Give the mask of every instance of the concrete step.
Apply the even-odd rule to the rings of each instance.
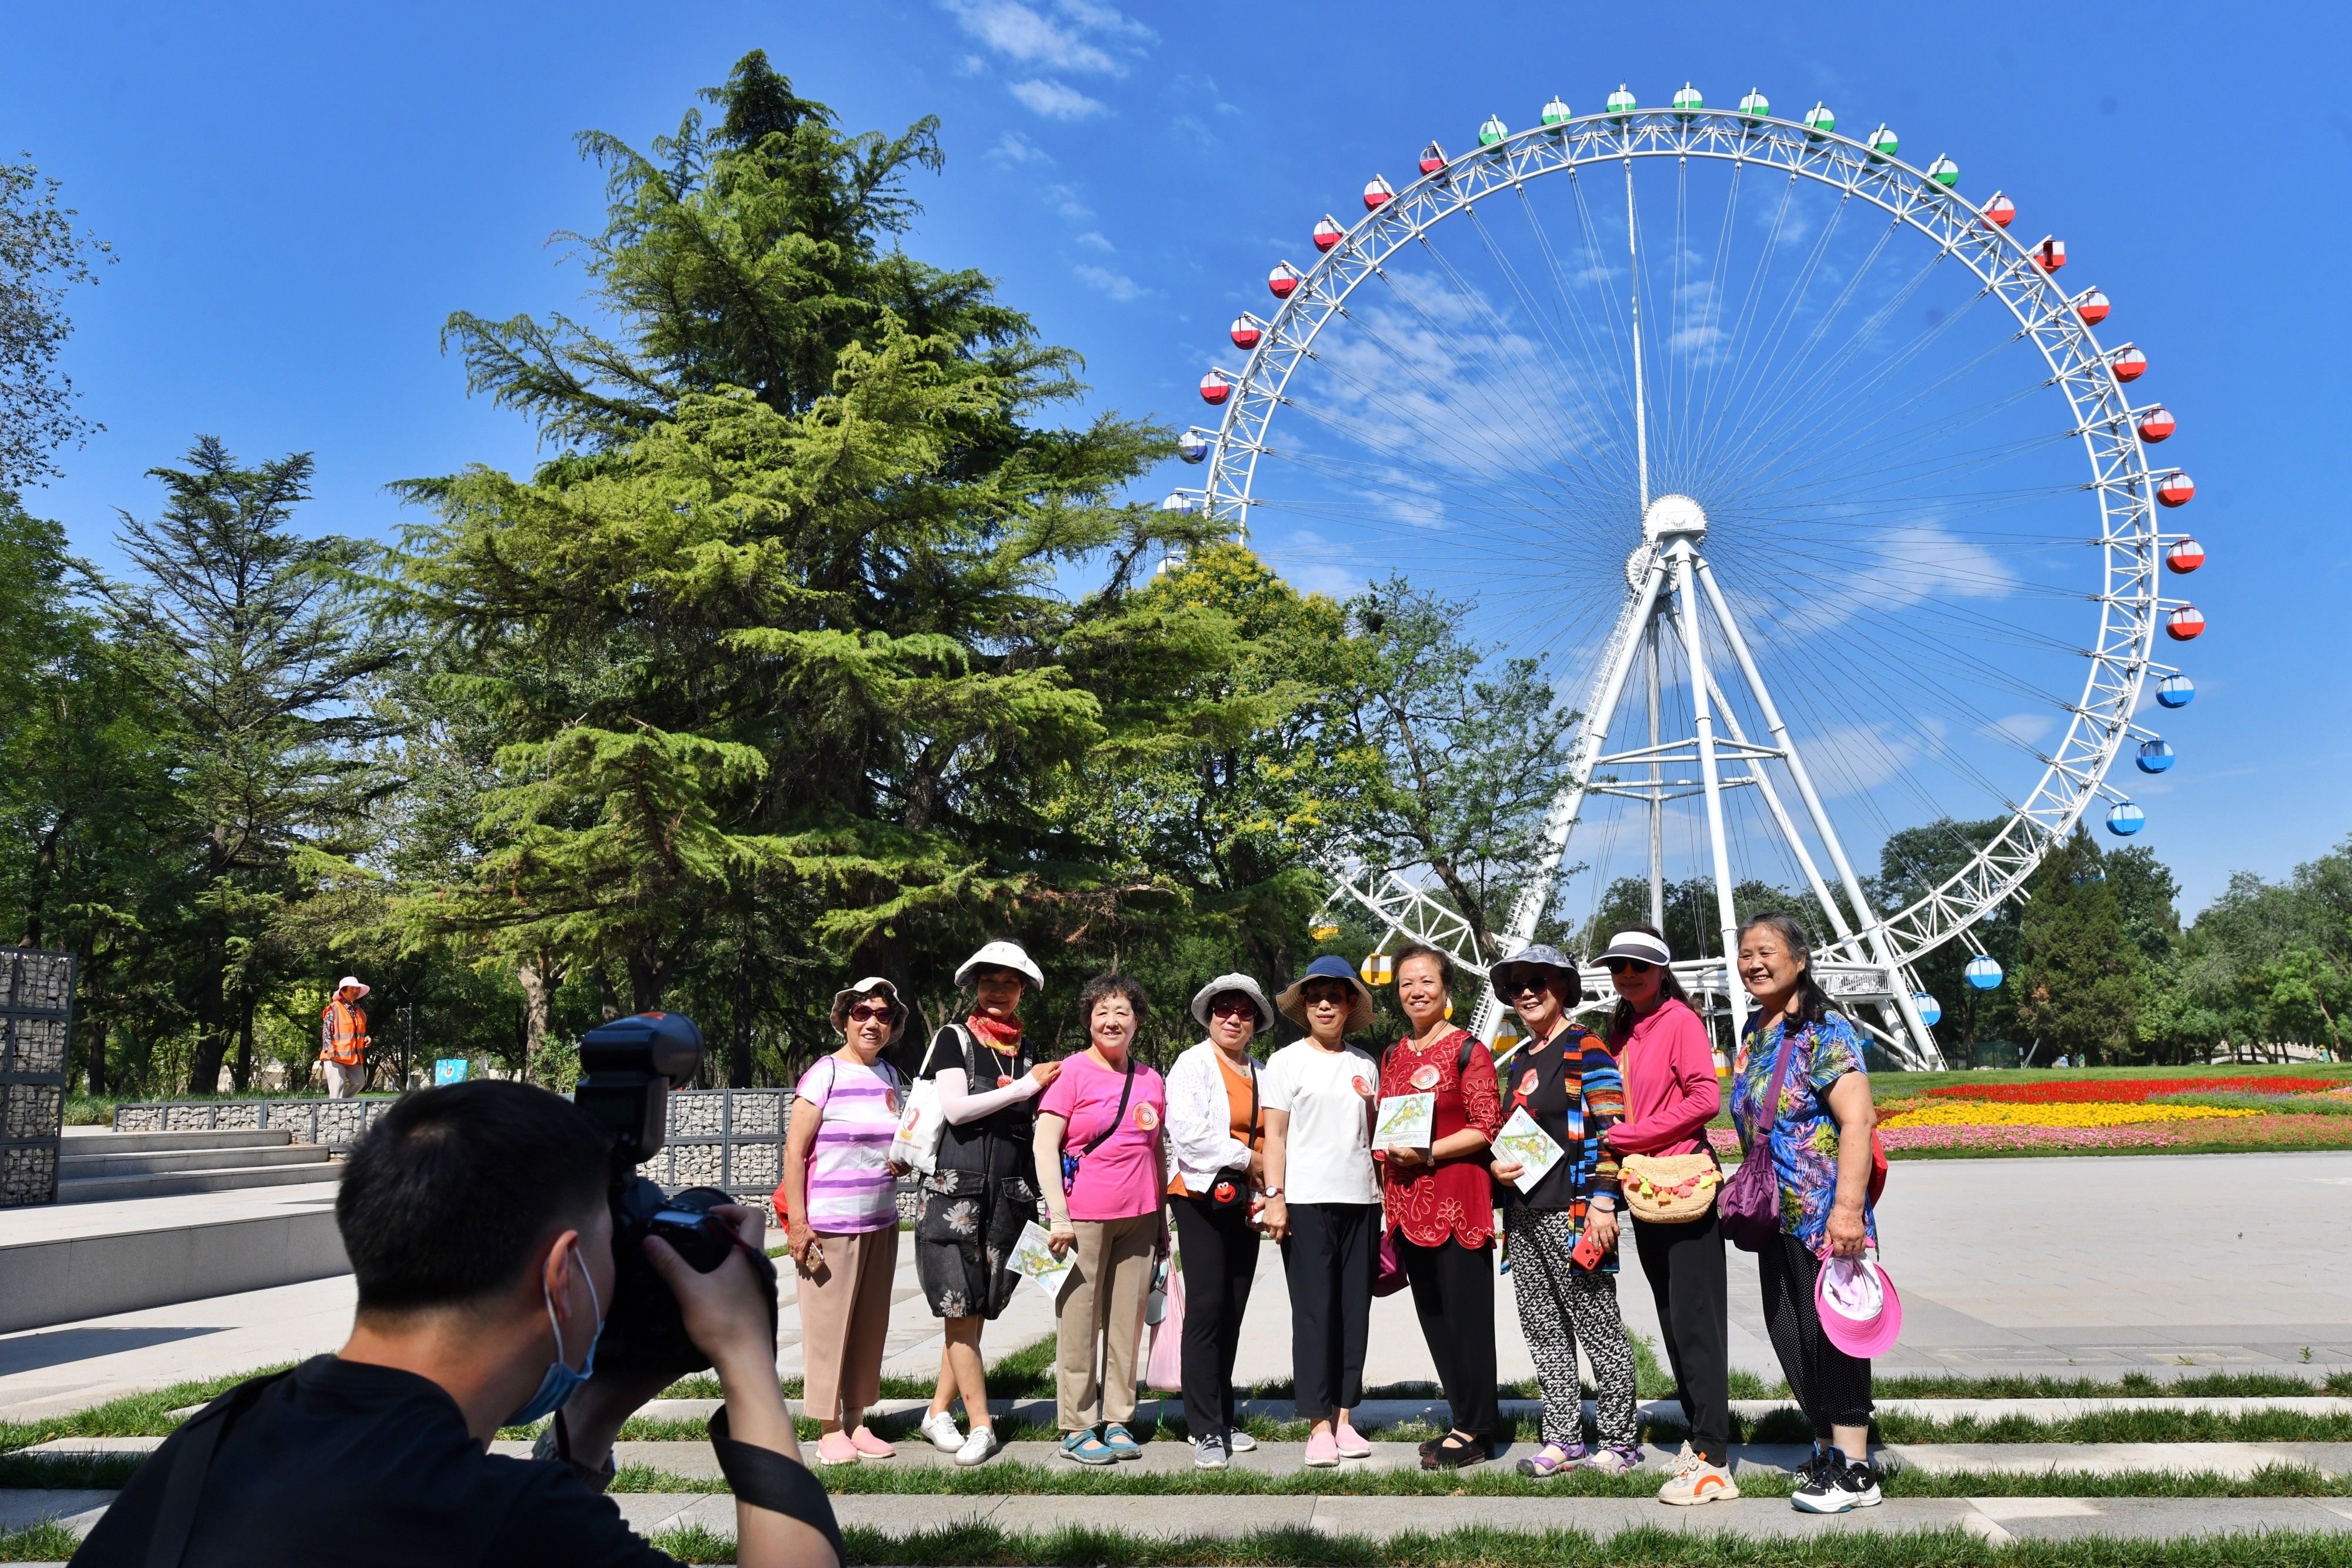
[[[278,1143],[205,1147],[189,1150],[115,1152],[111,1148],[92,1153],[69,1146],[61,1157],[58,1169],[60,1180],[72,1181],[110,1176],[162,1175],[171,1173],[328,1163],[331,1155],[323,1145]]]
[[[80,1131],[68,1128],[63,1150],[68,1157],[99,1153],[142,1153],[289,1145],[292,1134],[285,1129],[236,1129],[149,1132]]]
[[[144,1175],[125,1175],[59,1179],[58,1201],[60,1205],[240,1190],[251,1188],[339,1181],[342,1167],[340,1164],[307,1162],[301,1164],[234,1166],[229,1168]]]

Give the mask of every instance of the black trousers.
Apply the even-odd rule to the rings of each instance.
[[[1847,1354],[1829,1341],[1819,1320],[1814,1287],[1822,1263],[1803,1245],[1784,1232],[1758,1253],[1761,1295],[1769,1333],[1794,1397],[1810,1420],[1816,1442],[1829,1443],[1833,1426],[1866,1426],[1873,1415],[1871,1363]]]
[[[1395,1249],[1406,1272],[1419,1321],[1450,1407],[1454,1428],[1491,1441],[1497,1434],[1499,1422],[1494,1311],[1495,1262],[1492,1243],[1474,1249],[1450,1240],[1432,1249],[1416,1246],[1398,1231]]]
[[[1371,1204],[1290,1204],[1287,1208],[1290,1234],[1280,1245],[1291,1299],[1296,1414],[1308,1422],[1331,1418],[1335,1410],[1353,1408],[1361,1399],[1372,1286],[1376,1276],[1381,1206]]]
[[[1178,1197],[1171,1199],[1179,1241],[1185,1299],[1181,1359],[1183,1399],[1189,1435],[1193,1438],[1229,1432],[1234,1424],[1232,1377],[1243,1321],[1257,1265],[1262,1237],[1248,1223],[1246,1204],[1217,1212],[1202,1197]]]
[[[1641,1264],[1653,1293],[1664,1348],[1694,1447],[1711,1463],[1727,1465],[1730,1427],[1727,1355],[1727,1290],[1724,1240],[1712,1206],[1703,1218],[1679,1223],[1646,1222],[1635,1218],[1633,1226]]]

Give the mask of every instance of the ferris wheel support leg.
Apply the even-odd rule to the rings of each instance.
[[[1705,653],[1694,587],[1694,552],[1687,539],[1676,539],[1670,547],[1687,664],[1691,673],[1696,735],[1721,930],[1725,988],[1736,1037],[1748,1013],[1748,999],[1734,973],[1738,929],[1727,848],[1727,842]]]
[[[1777,747],[1780,750],[1811,823],[1831,859],[1856,918],[1864,923],[1864,936],[1875,960],[1885,967],[1910,1041],[1925,1066],[1940,1067],[1941,1058],[1910,994],[1912,988],[1906,970],[1896,964],[1882,924],[1865,896],[1777,706],[1773,701],[1711,569],[1702,558],[1694,569]]]
[[[1558,872],[1580,812],[1593,768],[1606,747],[1610,724],[1641,646],[1643,624],[1652,613],[1665,582],[1665,566],[1663,559],[1652,561],[1641,584],[1631,592],[1613,632],[1607,660],[1580,721],[1577,741],[1570,752],[1568,779],[1546,817],[1544,849],[1513,906],[1508,923],[1497,940],[1495,960],[1514,954],[1531,943],[1537,924],[1552,900]],[[1471,1031],[1490,1043],[1502,1009],[1490,982],[1474,1013]]]
[[[1652,791],[1649,803],[1651,916],[1653,925],[1662,933],[1665,928],[1664,884],[1663,774],[1661,764],[1654,758],[1648,769]],[[1661,742],[1661,716],[1660,617],[1654,610],[1646,627],[1648,744],[1654,751]]]

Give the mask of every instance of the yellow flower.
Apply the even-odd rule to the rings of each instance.
[[[1917,1110],[1907,1110],[1882,1120],[1885,1129],[1933,1126],[2011,1126],[2086,1128],[2207,1119],[2232,1119],[2262,1115],[2257,1110],[2190,1105],[2108,1103],[2032,1104],[1956,1102],[1940,1102]]]

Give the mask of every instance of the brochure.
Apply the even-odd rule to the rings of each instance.
[[[1516,1162],[1523,1167],[1514,1185],[1522,1192],[1531,1191],[1564,1155],[1565,1150],[1533,1118],[1524,1105],[1517,1107],[1498,1131],[1494,1145],[1497,1163]]]
[[[1435,1093],[1420,1092],[1381,1098],[1378,1106],[1374,1141],[1375,1147],[1400,1147],[1424,1150],[1432,1147]]]
[[[1076,1250],[1074,1246],[1066,1256],[1056,1260],[1050,1249],[1048,1233],[1034,1220],[1027,1222],[1019,1239],[1011,1263],[1015,1272],[1032,1279],[1052,1301],[1056,1302],[1076,1267]]]

